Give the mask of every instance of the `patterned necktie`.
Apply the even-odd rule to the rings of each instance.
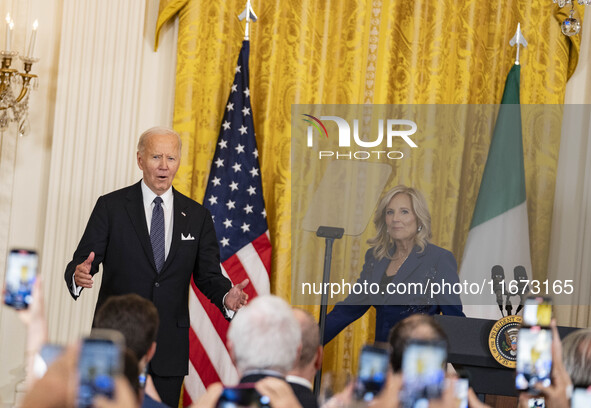
[[[151,226],[150,233],[150,238],[153,251],[154,259],[157,270],[159,274],[165,261],[165,240],[164,217],[163,210],[161,205],[163,201],[161,197],[156,197],[154,200],[154,206],[152,212]]]

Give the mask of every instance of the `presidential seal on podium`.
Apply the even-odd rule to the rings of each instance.
[[[515,315],[509,315],[497,321],[493,326],[489,334],[488,342],[490,351],[494,359],[502,365],[509,368],[515,368],[516,364],[517,348],[517,342],[518,332],[522,322],[522,317]]]

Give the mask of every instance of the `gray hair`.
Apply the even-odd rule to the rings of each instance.
[[[570,377],[574,387],[587,387],[591,385],[591,329],[588,328],[575,331],[566,336],[563,340],[563,358],[565,367]]]
[[[318,324],[313,316],[305,310],[294,308],[293,311],[296,318],[299,322],[302,333],[301,334],[302,345],[299,359],[296,363],[296,368],[304,368],[313,361],[319,346],[320,346],[320,330]]]
[[[171,128],[166,127],[162,126],[155,126],[145,131],[141,134],[137,145],[137,149],[140,154],[143,154],[147,140],[152,136],[157,135],[172,135],[176,136],[178,140],[179,152],[179,157],[182,149],[182,141],[180,135],[176,131]]]
[[[379,202],[374,215],[374,223],[377,235],[367,241],[373,249],[374,257],[378,260],[391,257],[389,251],[394,245],[393,241],[388,233],[385,219],[386,215],[386,208],[394,196],[398,194],[405,194],[409,196],[412,206],[412,210],[417,220],[417,226],[419,229],[414,238],[414,244],[420,247],[420,253],[424,250],[432,236],[431,233],[431,217],[428,208],[427,202],[422,193],[417,189],[403,185],[398,185],[387,192]]]
[[[293,368],[301,341],[301,332],[299,324],[294,315],[290,306],[282,299],[273,295],[263,295],[256,298],[238,312],[231,322],[227,335],[228,341],[232,343],[232,347],[237,368],[242,375],[246,370],[265,369],[276,370],[284,375]]]

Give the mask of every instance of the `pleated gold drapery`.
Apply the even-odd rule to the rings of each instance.
[[[252,6],[260,19],[251,26],[250,87],[264,193],[273,248],[272,292],[289,300],[291,289],[290,221],[291,180],[290,167],[290,113],[292,104],[494,104],[500,101],[506,76],[514,60],[514,50],[508,44],[519,21],[529,46],[521,51],[521,103],[526,104],[559,104],[563,103],[566,81],[576,67],[580,37],[566,38],[559,29],[564,16],[550,0],[432,1],[343,0],[273,1],[252,0]],[[174,127],[182,136],[184,148],[182,162],[174,186],[198,201],[202,200],[223,112],[234,74],[234,68],[244,33],[244,25],[235,17],[244,9],[245,1],[161,0],[158,28],[178,13],[179,20]],[[476,138],[467,134],[465,140],[439,140],[429,147],[434,154],[418,154],[409,166],[400,169],[387,188],[402,182],[420,188],[427,197],[433,219],[434,243],[451,250],[460,262],[491,137]],[[545,278],[559,143],[559,131],[524,133],[525,164],[532,260],[535,278]],[[355,369],[357,352],[362,344],[373,339],[373,314],[369,313],[346,330],[327,346],[323,370],[350,374]],[[368,245],[363,241],[374,232],[370,226],[366,234],[350,245],[364,252]],[[559,119],[537,124],[539,129],[560,126]],[[351,277],[359,273],[361,265],[341,265],[351,269]]]

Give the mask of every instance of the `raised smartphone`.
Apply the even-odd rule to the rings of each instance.
[[[458,371],[459,378],[456,379],[454,392],[456,399],[459,401],[458,408],[468,408],[468,395],[470,386],[469,381],[467,374],[462,373]]]
[[[424,406],[428,405],[428,400],[438,398],[441,396],[443,390],[445,377],[445,369],[447,357],[447,350],[445,342],[437,341],[411,341],[406,347],[403,354],[402,368],[403,374],[403,384],[401,394],[401,401],[404,407],[411,407]]]
[[[538,395],[539,391],[534,388],[535,384],[540,383],[545,387],[549,386],[551,382],[552,354],[551,350],[552,344],[552,331],[538,326],[527,328],[520,328],[518,335],[516,370],[516,387],[518,390],[525,391],[533,395]]]
[[[12,249],[8,255],[7,261],[6,274],[4,293],[4,303],[16,309],[27,309],[32,299],[32,288],[37,275],[38,265],[38,255],[35,251],[22,249]]]
[[[369,401],[373,400],[383,387],[385,383],[389,366],[389,357],[388,350],[384,348],[370,345],[366,345],[362,348],[359,359],[358,372],[354,387],[354,395],[357,400]]]
[[[95,396],[100,394],[109,398],[113,398],[114,394],[114,381],[115,377],[123,372],[123,351],[125,347],[123,335],[117,331],[104,329],[94,329],[89,337],[84,339],[80,351],[78,366],[79,384],[77,401],[80,408],[92,407]]]

